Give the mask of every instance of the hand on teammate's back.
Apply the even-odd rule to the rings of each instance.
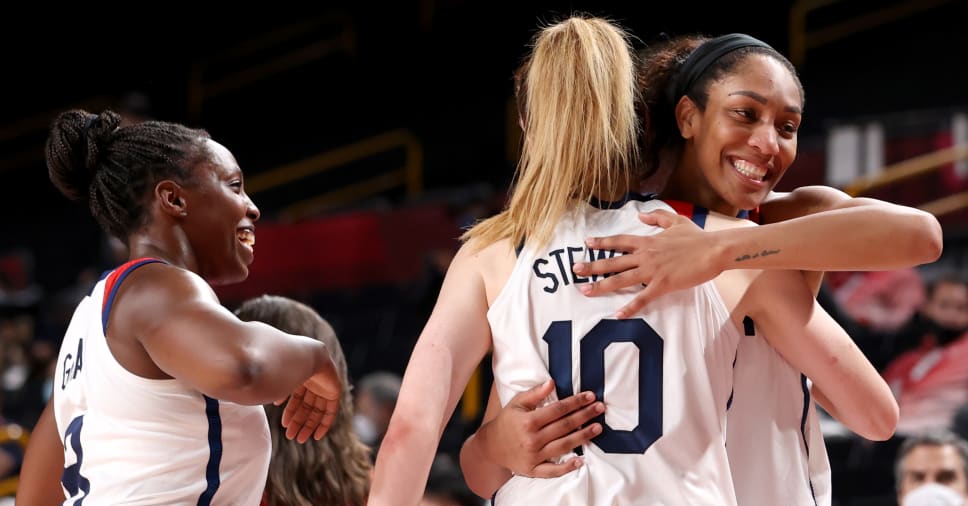
[[[551,460],[571,452],[574,448],[586,443],[601,432],[601,425],[596,423],[582,427],[605,410],[603,402],[595,402],[594,393],[584,392],[538,407],[554,390],[554,383],[550,380],[540,385],[515,395],[496,417],[483,425],[477,433],[485,453],[493,462],[500,464],[515,474],[541,478],[557,477],[579,468],[582,462],[580,457],[576,456],[558,464]]]
[[[692,287],[715,278],[724,270],[718,263],[714,252],[713,233],[703,231],[689,219],[667,211],[658,210],[641,214],[640,219],[644,224],[662,227],[664,231],[651,236],[623,235],[589,239],[586,243],[590,249],[621,251],[625,254],[588,263],[576,263],[573,268],[575,273],[584,276],[618,273],[592,283],[578,285],[584,295],[594,296],[637,285],[647,285],[634,298],[617,312],[616,317],[627,318],[661,295],[674,291]]]

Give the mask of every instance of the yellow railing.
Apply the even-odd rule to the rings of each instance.
[[[824,27],[811,30],[807,30],[807,15],[820,9],[840,2],[843,0],[797,0],[791,8],[789,16],[789,55],[793,64],[799,67],[805,63],[807,51],[867,30],[949,3],[952,0],[910,0],[881,7],[851,18],[840,21]]]
[[[8,444],[12,443],[18,445],[23,452],[26,451],[30,436],[28,431],[17,425],[13,424],[8,424],[4,425],[0,425],[0,444]],[[0,479],[0,497],[6,497],[14,495],[16,493],[18,482],[18,476],[11,476]]]
[[[312,62],[341,51],[351,53],[356,49],[356,29],[351,17],[340,13],[331,13],[283,27],[211,56],[193,65],[189,76],[188,105],[189,117],[194,121],[199,121],[206,100],[226,92],[238,89],[280,73]],[[320,39],[313,37],[294,48],[280,49],[287,44],[291,44],[325,26],[335,26],[338,30],[330,37]],[[220,64],[228,65],[234,62],[245,62],[236,69],[220,73],[216,76],[214,70]],[[262,52],[267,52],[275,49],[281,50],[261,63],[254,63]]]
[[[968,191],[966,191],[944,197],[921,205],[919,208],[936,216],[939,216],[968,208]]]
[[[900,182],[910,178],[936,171],[944,165],[962,160],[968,160],[968,144],[942,149],[899,162],[884,168],[881,173],[874,175],[861,177],[844,187],[844,191],[852,196],[867,194],[872,190]],[[960,210],[968,207],[968,192],[962,192],[922,204],[920,209],[938,216]]]
[[[935,171],[943,165],[968,158],[968,144],[942,149],[893,164],[884,168],[880,173],[859,178],[845,186],[844,191],[850,195],[855,196],[866,193],[873,189],[885,186],[913,177]]]
[[[388,132],[255,175],[246,181],[246,189],[251,195],[298,181],[312,175],[321,173],[381,153],[401,148],[405,150],[405,158],[403,166],[313,197],[290,204],[279,211],[279,219],[290,221],[302,218],[333,207],[371,196],[396,187],[404,187],[410,196],[422,192],[423,164],[423,147],[419,140],[411,131],[400,129]]]

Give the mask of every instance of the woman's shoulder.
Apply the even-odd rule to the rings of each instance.
[[[114,298],[117,302],[116,311],[121,322],[129,319],[125,316],[135,316],[134,321],[141,322],[150,315],[163,321],[181,310],[179,308],[199,307],[209,304],[219,304],[218,299],[214,291],[208,283],[198,275],[186,269],[163,262],[145,263],[134,270],[127,271],[118,280]]]

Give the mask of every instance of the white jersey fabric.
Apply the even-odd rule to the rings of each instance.
[[[814,402],[811,397],[806,377],[779,354],[757,330],[754,321],[748,318],[744,322],[744,336],[740,339],[734,370],[734,391],[727,415],[727,450],[738,504],[742,506],[830,506],[832,499],[830,466]],[[708,209],[681,202],[669,202],[678,213],[690,218],[699,226],[704,228]]]
[[[606,414],[595,421],[602,422],[604,430],[593,442],[575,450],[584,455],[584,466],[554,480],[514,476],[495,494],[494,505],[725,505],[736,504],[724,442],[726,409],[732,386],[732,367],[740,334],[712,282],[663,296],[630,319],[614,320],[614,312],[639,291],[635,287],[595,298],[582,295],[576,286],[589,281],[572,273],[571,263],[614,256],[614,252],[590,250],[584,246],[585,237],[624,234],[658,233],[660,228],[643,227],[637,213],[670,208],[662,202],[634,195],[622,202],[586,204],[560,221],[550,242],[538,249],[527,243],[519,253],[513,272],[488,312],[494,347],[493,359],[494,380],[503,405],[515,395],[554,377],[558,398],[591,389],[606,405]]]
[[[132,374],[117,362],[107,345],[105,328],[116,291],[126,275],[138,267],[156,260],[143,259],[127,263],[102,279],[77,307],[60,349],[55,375],[54,408],[57,427],[65,449],[65,466],[62,483],[67,499],[65,505],[258,505],[265,486],[271,447],[267,421],[262,406],[244,406],[212,399],[176,380],[150,380]]]
[[[746,335],[741,339],[734,372],[734,397],[727,416],[727,449],[739,505],[747,506],[791,505],[830,506],[832,499],[830,464],[814,403],[810,395],[806,377],[792,366],[760,335]]]

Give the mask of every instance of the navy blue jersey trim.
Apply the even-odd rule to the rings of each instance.
[[[692,221],[699,227],[704,229],[706,221],[709,212],[708,209],[694,204],[693,212],[691,217]]]
[[[656,199],[658,194],[654,193],[642,194],[634,192],[626,193],[620,201],[608,201],[600,200],[593,196],[588,203],[592,206],[601,209],[619,209],[630,201],[636,201],[645,202]]]
[[[801,385],[803,393],[803,407],[800,428],[801,434],[808,461],[810,451],[805,432],[805,427],[808,415],[811,398],[806,376],[801,373]],[[816,497],[812,483],[812,481],[808,474],[808,483],[815,506],[817,506],[817,502]]]
[[[117,279],[110,288],[110,292],[105,295],[106,300],[102,310],[102,330],[106,336],[109,314],[113,305],[114,299],[120,286],[127,276],[136,269],[144,265],[151,263],[162,263],[162,260],[152,259],[146,259],[130,265],[123,271],[119,275]]]
[[[205,409],[208,422],[208,439],[210,455],[206,468],[206,480],[207,486],[197,502],[198,506],[209,506],[220,485],[219,468],[223,451],[222,442],[222,425],[219,410],[219,404],[217,400],[203,395],[205,402]]]
[[[113,271],[111,270],[105,270],[100,276],[97,282],[91,285],[90,290],[89,288],[87,295],[92,297],[93,293],[95,287],[96,288],[98,282],[105,280]]]
[[[755,336],[755,327],[754,322],[749,316],[745,316],[743,321],[744,331],[745,336]]]
[[[731,391],[726,406],[726,410],[729,411],[733,402],[734,395],[735,389],[731,387]],[[735,366],[738,358],[738,347],[734,354],[734,359],[731,367],[735,370]]]

